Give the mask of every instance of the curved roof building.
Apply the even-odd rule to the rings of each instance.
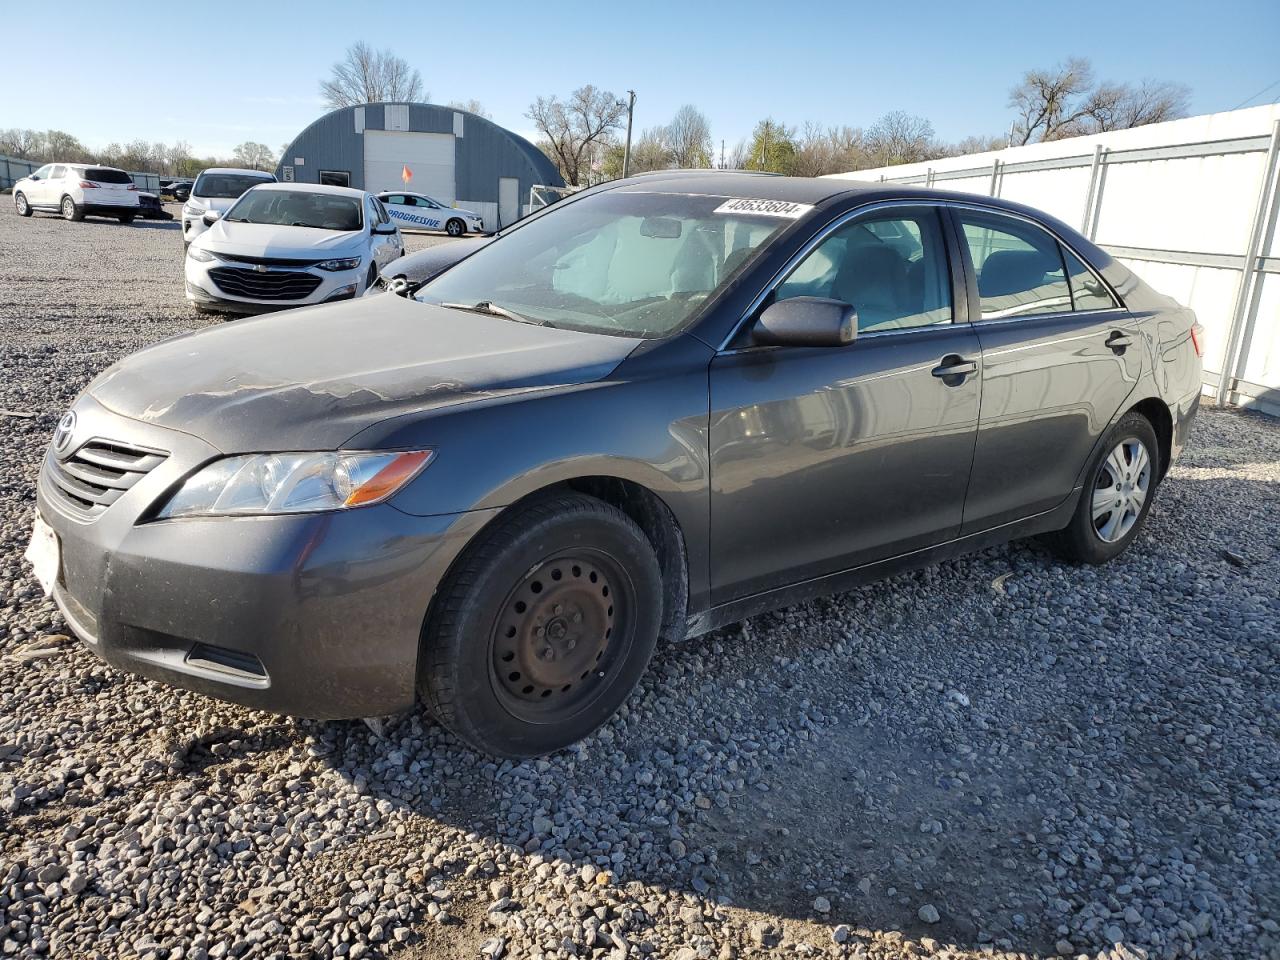
[[[276,171],[279,180],[350,186],[376,192],[404,190],[425,194],[444,203],[474,210],[484,217],[486,228],[500,228],[526,214],[533,185],[563,186],[555,165],[529,141],[487,119],[466,111],[428,103],[374,103],[337,109],[312,122],[287,148]]]

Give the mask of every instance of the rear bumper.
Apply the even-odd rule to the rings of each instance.
[[[130,214],[139,215],[141,211],[139,206],[136,202],[132,204],[122,203],[118,204],[86,203],[81,206],[85,215],[92,216],[106,216],[117,217],[123,214]]]
[[[58,535],[63,559],[54,595],[71,629],[104,661],[142,676],[254,708],[297,716],[325,719],[382,715],[413,706],[419,637],[430,599],[452,560],[493,511],[424,517],[410,517],[388,504],[328,514],[138,522],[184,476],[218,452],[192,437],[116,416],[84,398],[76,405],[82,432],[70,450],[92,435],[169,451],[169,456],[92,521],[77,517],[58,496],[48,456],[41,470],[37,501],[39,513]]]

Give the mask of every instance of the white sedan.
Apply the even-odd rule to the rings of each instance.
[[[249,188],[221,218],[214,211],[205,215],[212,227],[191,242],[185,262],[186,296],[198,309],[238,313],[256,313],[289,307],[352,299],[376,282],[380,270],[405,253],[400,231],[380,201],[370,193],[350,188],[294,183],[270,183]]]
[[[378,198],[403,230],[442,231],[451,236],[462,236],[469,232],[484,232],[484,219],[475,212],[450,206],[424,194],[405,192],[386,192],[378,194]]]

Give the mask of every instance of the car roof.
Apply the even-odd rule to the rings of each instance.
[[[282,191],[319,194],[360,198],[365,197],[365,191],[354,188],[305,183],[289,182],[270,182],[253,187],[257,191]]]
[[[789,202],[813,204],[872,185],[812,178],[786,177],[751,171],[685,170],[652,172],[616,182],[613,189],[625,192],[669,192],[731,197],[745,197]]]
[[[640,193],[655,192],[759,199],[818,205],[838,197],[853,201],[858,205],[880,201],[915,200],[979,205],[1018,214],[1065,229],[1075,242],[1082,239],[1077,231],[1040,209],[998,197],[882,181],[861,181],[839,177],[806,178],[781,176],[754,171],[674,170],[643,174],[601,185],[598,189]]]
[[[228,174],[232,174],[249,175],[264,178],[269,178],[274,180],[274,174],[270,172],[250,169],[246,168],[232,168],[212,167],[201,170],[201,173]]]

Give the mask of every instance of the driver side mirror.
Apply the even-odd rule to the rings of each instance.
[[[219,211],[213,210],[209,210],[204,213],[202,219],[205,224],[211,227],[222,215]]]
[[[396,225],[390,222],[386,223],[381,223],[373,225],[371,232],[378,235],[394,235],[396,231]]]
[[[759,345],[782,346],[837,347],[846,345],[855,339],[857,330],[857,313],[853,306],[843,301],[826,298],[801,296],[775,302],[761,313],[752,331],[752,343]]]
[[[38,181],[42,179],[38,174],[33,173],[29,175],[29,179],[33,181]]]

